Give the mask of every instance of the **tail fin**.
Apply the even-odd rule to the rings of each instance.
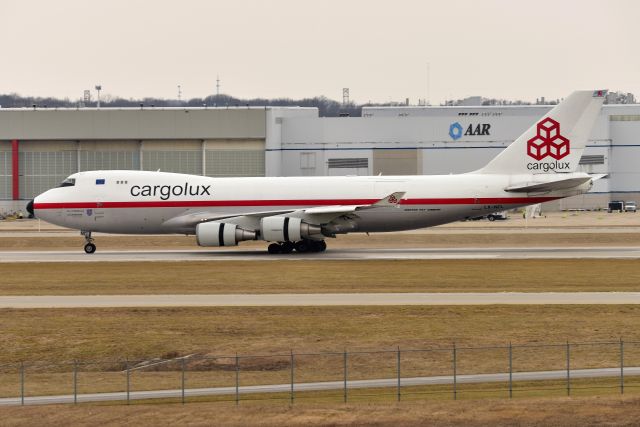
[[[540,120],[532,126],[483,168],[475,173],[494,174],[521,174],[544,173],[559,173],[572,172],[576,170],[591,131],[599,113],[607,91],[602,89],[594,91],[576,91],[551,110]]]

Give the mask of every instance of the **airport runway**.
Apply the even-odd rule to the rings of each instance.
[[[567,305],[584,304],[607,305],[640,304],[640,292],[545,292],[539,293],[505,292],[503,293],[360,293],[308,294],[244,294],[144,295],[28,296],[0,296],[0,308],[28,309],[39,308],[86,308],[167,307],[266,307],[289,306],[390,306],[397,305],[408,306],[465,305]]]
[[[292,383],[285,384],[276,384],[230,387],[202,388],[194,389],[189,388],[181,389],[117,392],[94,393],[88,394],[45,396],[25,396],[24,405],[60,404],[60,403],[116,401],[147,399],[183,398],[202,396],[255,394],[260,393],[292,393]],[[567,370],[556,370],[553,371],[513,372],[511,381],[565,380],[567,376]],[[455,379],[457,384],[486,383],[504,382],[505,394],[510,373],[495,373],[493,374],[479,374],[457,375]],[[588,378],[621,377],[621,367],[613,368],[575,369],[569,371],[570,379]],[[400,378],[400,387],[415,386],[444,385],[453,383],[454,376],[433,376],[423,377]],[[360,380],[346,380],[346,389],[381,388],[398,387],[398,377],[382,379]],[[300,383],[293,383],[293,392],[340,390],[345,389],[345,381],[335,381]],[[19,405],[23,404],[21,397],[0,398],[0,406]],[[640,367],[624,367],[624,376],[631,376],[640,375]]]
[[[147,250],[139,251],[99,250],[91,255],[87,255],[80,248],[75,251],[0,251],[0,262],[24,263],[43,262],[90,262],[183,261],[260,260],[374,260],[397,259],[528,259],[617,258],[640,259],[640,247],[534,247],[532,248],[416,248],[394,249],[329,249],[322,253],[298,253],[271,255],[262,249],[250,250],[227,249],[205,250]]]

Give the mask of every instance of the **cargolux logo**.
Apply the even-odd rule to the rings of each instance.
[[[531,157],[538,161],[543,159],[548,156],[554,159],[559,160],[567,156],[570,152],[570,141],[560,134],[560,124],[556,121],[550,118],[546,118],[537,124],[537,135],[527,141],[527,154]]]
[[[162,200],[168,200],[173,196],[210,196],[210,189],[211,185],[193,185],[186,182],[184,183],[186,184],[177,186],[171,185],[141,185],[143,186],[135,185],[130,188],[130,194],[134,197],[158,197]]]

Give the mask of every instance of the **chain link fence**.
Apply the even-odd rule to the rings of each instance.
[[[282,400],[292,404],[300,400],[346,402],[382,400],[449,399],[496,397],[594,395],[608,393],[623,393],[640,388],[640,342],[618,340],[609,342],[591,342],[548,344],[543,343],[473,347],[457,345],[430,348],[310,353],[289,352],[280,354],[216,356],[206,355],[168,355],[164,358],[140,360],[125,359],[93,361],[75,361],[55,363],[29,362],[0,365],[0,405],[14,405],[116,401],[130,403],[134,400],[160,399],[175,402],[202,401],[227,402],[238,405],[243,401]]]

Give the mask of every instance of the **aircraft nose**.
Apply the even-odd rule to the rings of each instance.
[[[26,209],[28,213],[29,213],[31,217],[34,217],[33,203],[34,201],[32,200],[34,199],[30,200],[26,206]]]

